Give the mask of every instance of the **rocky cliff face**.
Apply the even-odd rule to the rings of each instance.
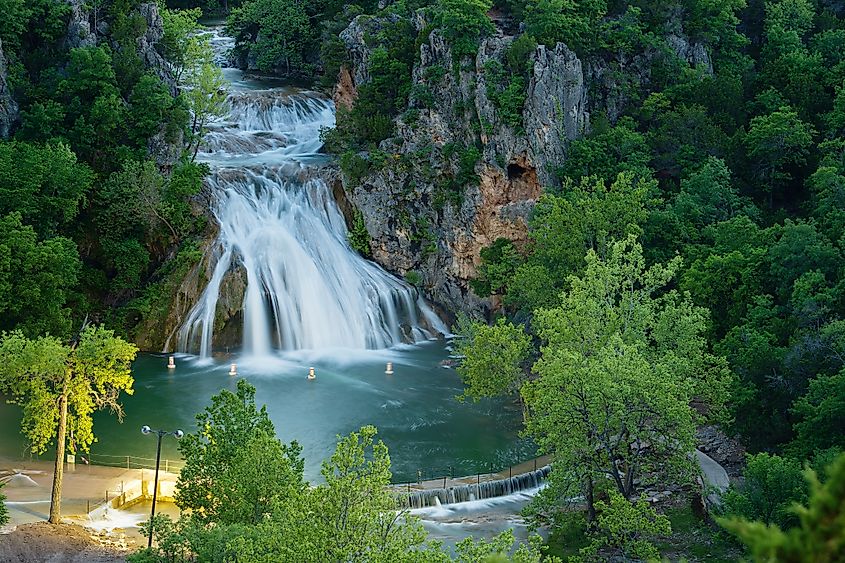
[[[338,175],[353,206],[362,212],[371,241],[374,260],[401,276],[415,270],[423,277],[421,285],[432,300],[448,311],[469,310],[483,315],[490,307],[489,301],[476,296],[469,290],[468,281],[476,276],[481,250],[502,236],[523,244],[527,239],[527,220],[543,186],[555,182],[554,169],[565,157],[567,142],[584,133],[589,125],[587,89],[581,60],[563,44],[551,49],[540,46],[532,56],[532,69],[521,120],[526,133],[504,123],[488,94],[486,69],[491,61],[501,62],[513,38],[501,35],[484,40],[472,65],[455,70],[449,45],[436,30],[421,47],[420,60],[412,72],[416,92],[430,92],[430,99],[412,95],[410,112],[397,121],[397,138],[383,142],[381,148],[388,156],[384,165],[355,184]],[[363,39],[363,26],[356,19],[342,35],[355,67],[343,71],[335,102],[348,104],[349,94],[369,77],[361,68],[366,66],[368,51]],[[470,163],[475,178],[464,187],[443,187],[461,175],[461,168],[477,149],[475,163]]]
[[[18,116],[18,106],[11,93],[8,81],[8,76],[7,61],[3,52],[2,41],[0,41],[0,139],[7,139],[11,133],[12,128]]]
[[[396,120],[396,137],[382,142],[375,167],[357,182],[338,172],[334,178],[353,207],[361,213],[370,236],[373,259],[400,276],[417,271],[426,294],[447,311],[469,311],[476,314],[487,314],[494,303],[473,294],[468,282],[477,276],[481,250],[503,236],[522,246],[527,240],[527,220],[544,187],[559,182],[554,170],[564,162],[569,142],[588,132],[592,113],[603,113],[614,123],[628,103],[624,88],[618,82],[618,68],[626,65],[642,86],[650,81],[650,68],[657,53],[644,52],[626,62],[609,59],[582,60],[564,44],[537,47],[530,57],[530,70],[520,128],[508,125],[488,96],[489,63],[503,63],[506,52],[514,37],[500,33],[483,41],[474,60],[468,62],[453,61],[451,49],[436,29],[420,47],[420,58],[413,71],[414,92],[409,103],[410,110]],[[370,16],[358,16],[342,34],[352,66],[342,69],[334,96],[336,104],[350,107],[361,84],[369,80],[367,67],[370,50],[363,37],[379,23]],[[693,64],[710,64],[705,47],[689,43],[677,26],[668,45],[681,59]],[[461,165],[474,148],[479,151],[471,168],[476,178],[459,187],[463,193],[455,197],[453,180],[461,175]],[[427,25],[421,18],[414,23],[419,31]]]

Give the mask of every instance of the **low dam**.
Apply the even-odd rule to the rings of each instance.
[[[483,482],[456,485],[443,488],[438,488],[399,493],[400,502],[402,506],[412,509],[416,509],[505,496],[521,491],[539,488],[551,472],[551,466],[547,465],[535,470],[506,478]]]

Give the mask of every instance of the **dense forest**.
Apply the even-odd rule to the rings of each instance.
[[[194,161],[206,123],[221,112],[223,82],[196,21],[222,18],[235,41],[232,60],[238,67],[336,94],[340,77],[356,75],[353,100],[338,106],[336,128],[324,132],[325,150],[336,157],[343,186],[353,204],[373,178],[402,168],[409,201],[425,181],[436,185],[424,214],[393,209],[420,261],[397,272],[425,291],[438,245],[437,226],[460,215],[494,136],[531,137],[525,114],[540,47],[566,54],[613,86],[587,90],[591,112],[575,136],[555,140],[560,157],[538,172],[543,184],[522,239],[500,237],[482,249],[466,300],[484,300],[487,319],[449,307],[457,317],[466,399],[508,395],[523,403],[527,432],[559,467],[531,510],[531,519],[561,531],[580,526],[596,534],[582,557],[617,548],[640,558],[655,555],[643,537],[665,535],[667,523],[638,496],[647,480],[689,484],[697,427],[716,423],[750,453],[742,480],[729,490],[718,512],[792,530],[789,536],[731,521],[763,561],[811,537],[811,517],[834,482],[807,484],[801,468],[813,467],[822,482],[843,472],[831,463],[845,446],[845,3],[837,0],[379,0],[351,4],[328,0],[169,0],[159,5],[131,0],[0,0],[0,201],[0,330],[68,338],[86,317],[130,339],[139,324],[157,321],[214,228],[201,195],[207,167]],[[434,141],[409,153],[402,142],[437,105],[444,84],[474,84],[495,109],[490,120],[469,101],[454,102],[461,143]],[[349,219],[351,246],[372,257],[374,234],[358,208]],[[448,48],[452,64],[424,65],[420,55],[438,37]],[[481,59],[486,40],[507,37],[500,58]],[[490,161],[507,177],[524,173],[499,154]],[[565,498],[585,498],[586,511],[575,524]],[[366,56],[350,49],[349,29],[361,30]],[[617,534],[613,518],[641,527]],[[789,506],[809,501],[812,509],[799,517]]]

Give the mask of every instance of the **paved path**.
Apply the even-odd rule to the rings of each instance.
[[[106,500],[116,497],[125,489],[142,480],[152,481],[154,472],[149,469],[130,469],[102,466],[78,464],[66,464],[63,482],[62,507],[63,516],[72,517],[83,517],[91,510]],[[10,511],[11,524],[15,525],[46,520],[48,518],[53,474],[53,461],[31,461],[0,459],[0,479],[8,483],[3,488]],[[160,482],[175,482],[178,475],[161,471],[159,478]]]

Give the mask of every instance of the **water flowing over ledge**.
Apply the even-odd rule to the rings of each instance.
[[[538,489],[547,478],[551,471],[551,466],[547,465],[532,471],[503,479],[470,484],[463,484],[442,488],[431,489],[406,493],[399,493],[399,499],[402,506],[412,509],[418,509],[507,496],[522,491]]]
[[[334,126],[334,104],[317,93],[284,88],[233,90],[228,97],[229,115],[211,126],[198,159],[211,165],[212,172],[208,182],[212,200],[212,211],[220,227],[213,251],[211,277],[202,295],[178,332],[178,351],[209,356],[212,352],[222,286],[227,275],[238,274],[245,280],[242,313],[244,353],[262,356],[277,350],[301,350],[327,348],[381,349],[405,342],[419,342],[447,329],[414,288],[358,255],[348,244],[346,225],[329,189],[318,173],[326,159],[321,154],[320,129]]]

